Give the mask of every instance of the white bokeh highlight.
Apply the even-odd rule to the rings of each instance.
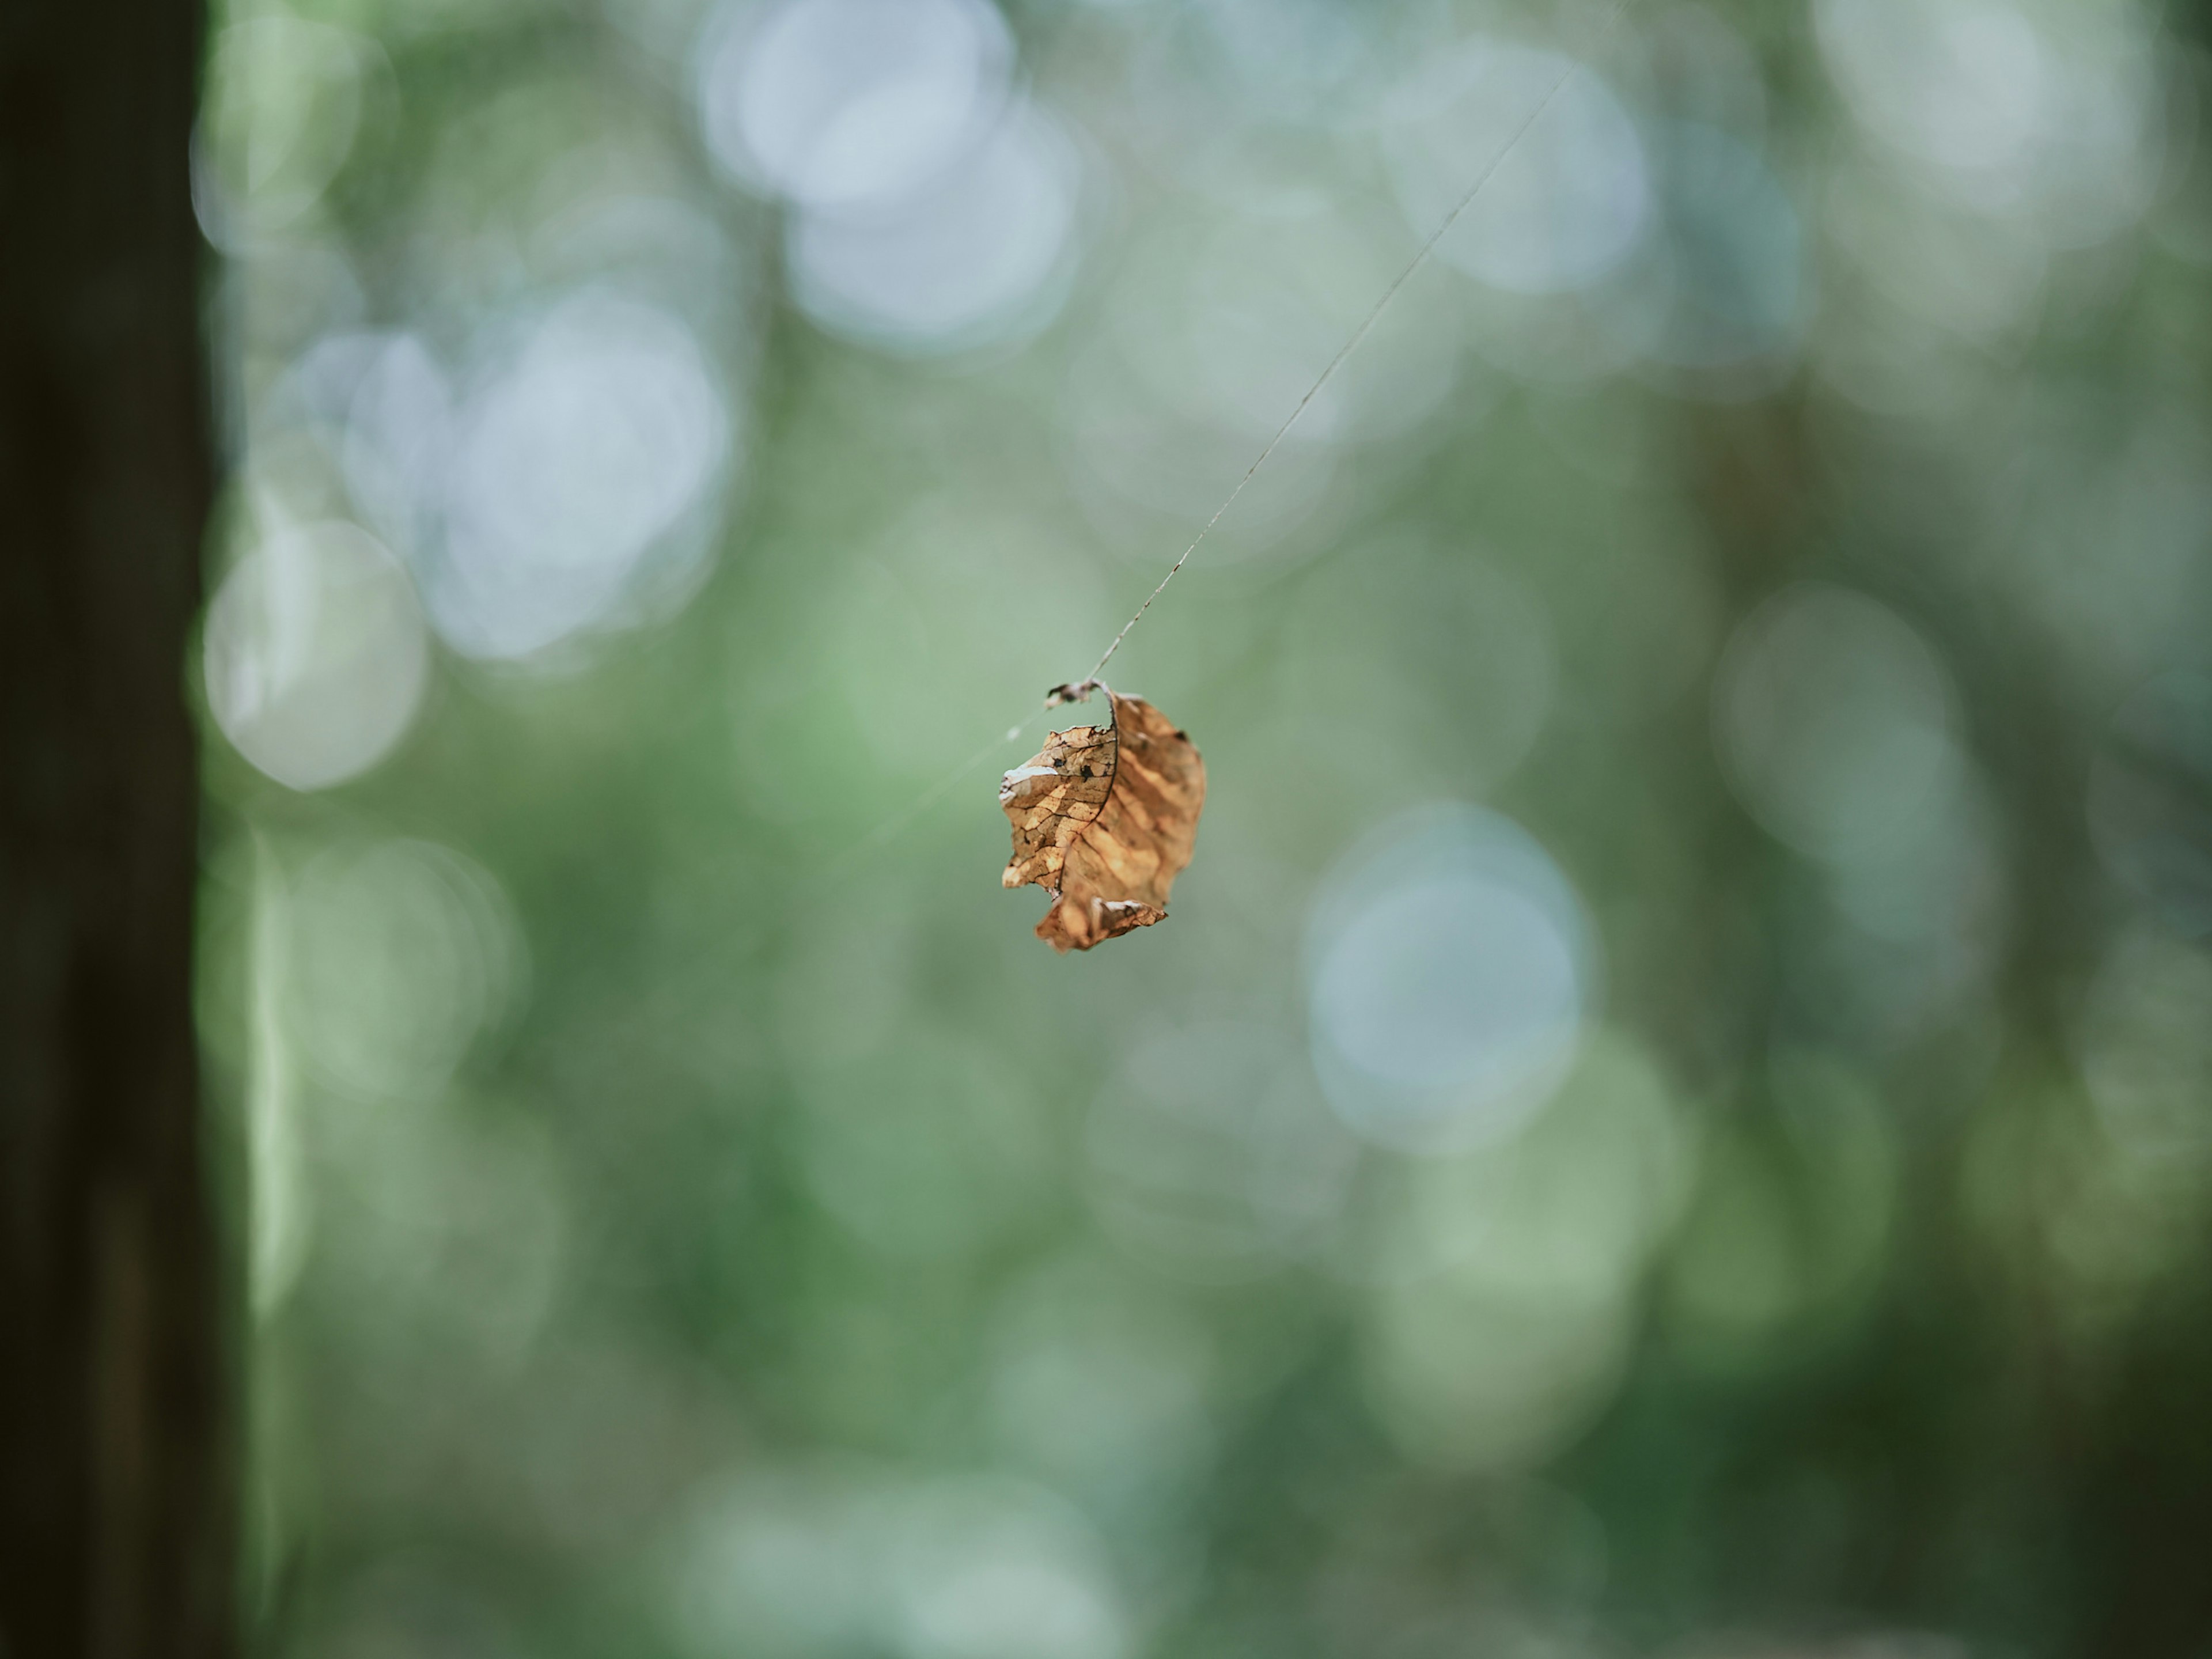
[[[204,639],[204,672],[210,713],[230,743],[260,771],[295,791],[323,789],[359,775],[389,754],[410,726],[423,699],[430,663],[424,619],[407,572],[398,560],[368,532],[341,520],[279,529],[247,554],[227,574],[210,608]]]
[[[522,659],[564,640],[615,612],[645,558],[712,503],[732,440],[731,413],[690,329],[662,309],[588,292],[540,318],[459,408],[444,487],[445,537],[424,577],[426,604],[442,635],[464,654],[482,659]]]
[[[715,158],[748,185],[805,207],[846,210],[902,200],[957,162],[990,131],[1006,98],[1013,47],[1002,18],[988,0],[792,0],[757,18],[741,14],[719,29],[701,57],[697,90],[706,139]]]
[[[1958,202],[1986,214],[2026,217],[2052,246],[2081,246],[2102,241],[2140,216],[2156,193],[2162,152],[2162,100],[2151,39],[2135,7],[2021,5],[2008,0],[1820,0],[1814,11],[1819,41],[1831,73],[1862,128],[1889,153],[1924,170],[1925,177]]]
[[[786,255],[793,297],[808,316],[830,331],[871,343],[915,352],[952,351],[1035,330],[1055,312],[1079,198],[1080,168],[1076,150],[1055,122],[1025,101],[958,164],[896,204],[849,214],[799,213],[791,228]]]
[[[412,558],[434,544],[441,521],[444,469],[453,441],[454,400],[451,380],[425,342],[412,333],[341,337],[319,344],[302,362],[302,375],[321,374],[344,386],[345,424],[339,453],[348,488],[358,510],[400,550]]]
[[[1310,930],[1310,1009],[1314,1067],[1332,1106],[1353,1133],[1382,1146],[1423,1153],[1462,1149],[1501,1138],[1523,1125],[1550,1097],[1572,1065],[1595,988],[1595,947],[1579,898],[1548,854],[1514,823],[1483,809],[1445,804],[1416,810],[1378,831],[1348,856],[1318,901]]]
[[[1855,113],[1889,141],[1920,157],[1964,173],[1996,174],[2021,162],[2033,143],[2047,87],[2055,69],[2027,16],[2006,0],[1820,0],[1814,9],[1820,42]]]
[[[210,53],[203,111],[195,141],[194,196],[200,222],[216,245],[234,253],[249,252],[268,236],[291,227],[314,209],[352,153],[364,115],[364,68],[382,56],[373,42],[342,29],[272,11],[228,26],[217,33]]]
[[[708,148],[744,187],[787,205],[786,270],[793,303],[828,333],[909,356],[951,353],[1027,337],[1052,319],[1065,295],[1084,172],[1080,150],[1058,121],[1013,87],[1014,44],[1000,12],[986,0],[791,0],[762,12],[732,4],[708,27],[697,57],[695,90]]]

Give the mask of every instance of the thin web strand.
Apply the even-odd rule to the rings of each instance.
[[[1344,362],[1364,341],[1408,280],[1415,274],[1583,65],[1577,59],[1559,76],[1382,295],[1361,324],[1334,355],[1232,489],[1116,635],[1085,680],[1055,690],[1054,702],[1066,701],[1065,692],[1085,695],[1103,684],[1098,678],[1132,629],[1188,562]],[[1035,714],[983,748],[902,811],[893,814],[845,856],[848,858],[878,848],[927,812],[1006,743],[1015,741],[1041,718]],[[1635,0],[1620,0],[1592,43],[1593,51],[1610,36]]]
[[[1367,337],[1407,281],[1416,273],[1563,88],[1583,68],[1579,61],[1571,61],[1493,158],[1385,291],[1358,327],[1335,354],[1226,497],[1115,638],[1080,686],[1086,689],[1097,686],[1100,675],[1127,636],[1186,563],[1340,368]],[[1594,44],[1602,44],[1633,0],[1621,0]]]

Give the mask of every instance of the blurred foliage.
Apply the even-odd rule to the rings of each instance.
[[[1121,1655],[2183,1656],[2212,1644],[2212,200],[2203,56],[2182,23],[2129,0],[1480,4],[1448,0],[238,0],[214,40],[195,187],[223,268],[211,311],[232,463],[204,647],[212,796],[201,1028],[234,1131],[238,1253],[249,1272],[250,1606],[270,1654],[1112,1659]],[[1036,747],[1036,696],[1087,667],[1445,212],[1512,142],[1483,191],[1114,661],[1205,750],[1208,814],[1167,924],[1064,961],[1031,939],[1037,895],[1003,893],[993,774]]]

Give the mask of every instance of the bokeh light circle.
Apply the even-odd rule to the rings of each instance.
[[[1385,1431],[1415,1461],[1464,1472],[1524,1468],[1559,1450],[1595,1421],[1617,1389],[1640,1318],[1638,1288],[1691,1194],[1697,1156],[1691,1121],[1650,1054],[1623,1034],[1594,1025],[1571,1074],[1545,1108],[1514,1135],[1450,1156],[1374,1159],[1354,1214],[1343,1231],[1338,1264],[1364,1291],[1359,1365],[1368,1401]]]
[[[947,169],[989,131],[1006,98],[1013,47],[1003,21],[988,0],[789,0],[757,23],[745,18],[723,28],[701,64],[698,93],[708,143],[714,155],[738,177],[808,208],[844,209],[902,199]]]
[[[438,1091],[484,1031],[501,1020],[518,1002],[526,961],[511,906],[490,872],[453,848],[412,839],[331,848],[302,870],[290,898],[287,949],[287,1026],[317,1076],[350,1096],[389,1100],[426,1097]]]
[[[1917,632],[1894,612],[1865,594],[1826,583],[1804,583],[1771,597],[1740,626],[1724,653],[1714,689],[1715,734],[1724,770],[1739,799],[1767,830],[1802,853],[1839,866],[1881,859],[1915,843],[1943,821],[1960,780],[1961,759],[1953,734],[1954,697],[1941,663]]]
[[[1310,927],[1310,1006],[1315,1068],[1332,1105],[1354,1133],[1382,1145],[1421,1152],[1461,1148],[1501,1137],[1523,1124],[1551,1097],[1573,1061],[1595,989],[1594,946],[1578,897],[1547,854],[1516,824],[1483,809],[1447,805],[1419,809],[1387,826],[1349,855],[1317,904]]]
[[[453,392],[447,377],[425,343],[413,333],[344,337],[324,343],[302,360],[302,374],[313,374],[327,358],[349,358],[344,404],[345,430],[339,453],[348,487],[357,509],[405,555],[416,556],[434,541],[442,502],[443,470],[451,453],[453,426]]]
[[[1984,214],[2027,217],[2053,247],[2086,246],[2106,240],[2145,211],[2159,189],[2166,141],[2163,93],[2145,17],[2137,7],[2020,5],[2010,0],[1824,0],[1814,9],[1819,40],[1831,71],[1860,125],[1892,151],[1920,166],[1952,198]]]
[[[341,520],[281,530],[248,554],[226,575],[210,606],[204,635],[204,670],[210,713],[228,739],[259,770],[294,790],[319,790],[358,775],[382,760],[409,727],[423,697],[430,659],[422,615],[407,573],[398,559],[365,531]]]
[[[657,544],[707,503],[726,463],[732,419],[690,330],[662,309],[587,292],[544,317],[460,410],[445,489],[446,541],[425,581],[425,600],[441,634],[465,655],[498,659],[526,657],[595,623],[616,608],[633,573]]]
[[[681,1651],[704,1659],[737,1650],[790,1659],[834,1652],[872,1652],[931,1659],[1119,1659],[1129,1644],[1127,1618],[1104,1547],[1079,1513],[1046,1491],[1016,1480],[981,1477],[921,1479],[850,1462],[751,1472],[703,1502],[670,1552]]]
[[[337,27],[272,12],[230,25],[217,34],[210,52],[197,149],[198,208],[204,228],[217,246],[244,252],[258,237],[289,227],[315,206],[354,149],[363,112],[363,63],[378,56],[373,44]]]
[[[794,298],[809,316],[830,331],[868,343],[920,353],[954,350],[1040,328],[1057,308],[1060,275],[1074,223],[1080,176],[1079,155],[1063,131],[1035,106],[1024,102],[979,146],[922,191],[889,206],[856,212],[802,212],[790,228],[787,258]]]
[[[2033,143],[2051,67],[2034,27],[2017,7],[2002,0],[1819,0],[1814,9],[1820,41],[1837,80],[1861,119],[1893,143],[1929,161],[1959,170],[1992,171],[2014,163]]]

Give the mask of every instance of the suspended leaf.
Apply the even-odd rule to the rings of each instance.
[[[1051,733],[1042,751],[1002,778],[999,801],[1012,823],[1013,855],[1001,878],[1008,890],[1033,883],[1047,888],[1054,901],[1036,933],[1064,953],[1163,920],[1174,878],[1190,860],[1206,787],[1202,760],[1186,736],[1147,702],[1108,691],[1113,724]]]

